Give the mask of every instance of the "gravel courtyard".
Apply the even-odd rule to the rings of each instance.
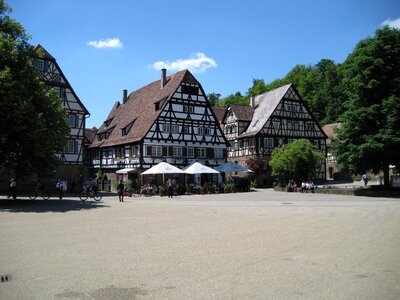
[[[31,202],[24,199],[17,204],[0,196],[0,276],[9,275],[9,281],[0,283],[0,299],[400,299],[400,199],[378,198],[315,194],[286,193],[269,190],[258,190],[248,193],[182,196],[171,199],[164,197],[141,197],[125,198],[125,203],[119,203],[117,197],[106,197],[100,202],[81,202],[76,198]]]

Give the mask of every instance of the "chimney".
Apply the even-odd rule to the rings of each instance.
[[[123,104],[125,104],[127,100],[128,96],[127,98],[127,91],[125,88],[123,91],[123,97],[122,101],[123,99]]]
[[[250,104],[251,108],[253,108],[254,110],[255,106],[255,97],[254,96],[250,96]]]
[[[166,69],[164,68],[162,69],[161,70],[161,89],[165,86],[166,82]]]

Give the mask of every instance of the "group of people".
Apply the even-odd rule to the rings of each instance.
[[[311,181],[303,181],[301,185],[301,191],[302,193],[305,192],[307,193],[310,192],[314,193],[315,191],[315,187],[313,182]]]
[[[310,192],[314,193],[315,191],[315,187],[314,183],[310,180],[308,181],[303,181],[301,184],[301,191],[302,193],[307,192],[305,193]],[[289,180],[287,187],[287,191],[290,192],[297,192],[297,187],[298,189],[297,183],[293,180]]]

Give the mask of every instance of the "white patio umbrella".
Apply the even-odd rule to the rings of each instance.
[[[158,164],[147,170],[142,173],[141,174],[141,175],[158,174],[163,174],[163,183],[164,181],[164,174],[180,174],[185,173],[185,172],[178,168],[165,162],[162,162]]]
[[[227,161],[227,162],[215,168],[217,170],[222,173],[231,172],[241,172],[243,173],[248,172],[252,172],[252,171],[242,166],[237,163],[231,161]]]
[[[216,170],[201,164],[202,163],[196,162],[191,165],[187,167],[183,170],[184,173],[191,174],[219,174],[220,172]]]

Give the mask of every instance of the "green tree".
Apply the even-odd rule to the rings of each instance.
[[[232,104],[245,105],[249,105],[249,99],[247,96],[243,96],[240,92],[235,92],[237,93],[229,95],[225,98],[223,98],[218,101],[216,105],[218,107],[225,108]]]
[[[221,94],[213,92],[214,93],[211,93],[207,94],[207,98],[212,107],[216,106],[216,105],[218,101],[221,96]]]
[[[354,174],[360,173],[372,169],[375,173],[383,169],[385,186],[389,186],[389,164],[399,166],[400,158],[400,75],[400,30],[387,27],[376,31],[375,36],[361,41],[343,64],[341,68],[343,79],[342,84],[347,100],[345,104],[346,112],[339,118],[343,126],[338,131],[338,141],[333,145],[338,160],[346,169]]]
[[[272,154],[271,160],[269,162],[272,169],[272,176],[278,179],[281,183],[286,182],[290,179],[294,179],[299,182],[310,179],[315,178],[316,169],[319,168],[325,157],[319,152],[315,151],[315,146],[309,141],[304,139],[300,139],[284,146],[284,148],[275,148]]]
[[[61,107],[60,100],[52,91],[46,92],[39,78],[32,65],[32,60],[35,55],[33,47],[28,42],[29,37],[21,24],[6,15],[11,12],[11,8],[2,0],[0,0],[0,103],[1,107],[0,116],[0,168],[5,172],[21,177],[34,173],[43,176],[54,169],[58,161],[55,154],[64,148],[68,131],[64,109]]]

